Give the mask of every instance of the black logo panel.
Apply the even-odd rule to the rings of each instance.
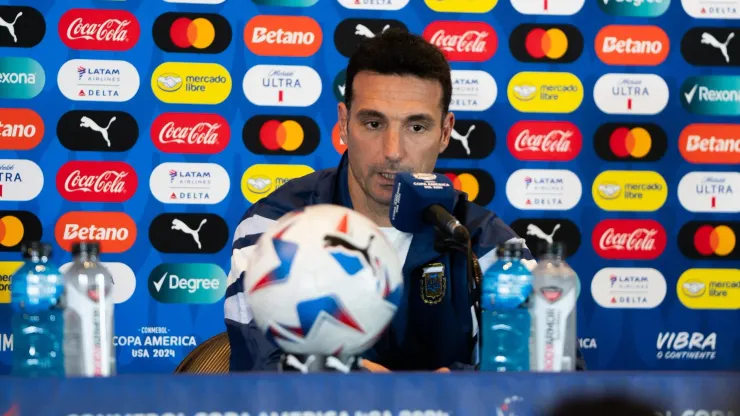
[[[74,151],[94,151],[117,152],[126,151],[132,148],[138,140],[139,128],[135,119],[127,113],[120,111],[73,110],[63,114],[57,125],[57,136],[64,147]]]
[[[157,216],[149,226],[149,239],[155,249],[164,253],[178,253],[211,254],[221,251],[226,245],[229,239],[229,228],[225,221],[218,215],[205,213],[201,214],[191,213],[164,213]]]

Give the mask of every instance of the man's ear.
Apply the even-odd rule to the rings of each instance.
[[[439,152],[440,154],[446,149],[449,144],[451,133],[454,127],[455,120],[455,116],[453,112],[447,112],[443,120],[442,125],[442,133],[440,143]]]
[[[343,143],[348,144],[348,129],[347,129],[349,117],[349,111],[344,102],[340,102],[337,107],[338,115],[338,119],[340,139]]]

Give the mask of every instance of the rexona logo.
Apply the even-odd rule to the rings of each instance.
[[[496,83],[494,79],[489,73],[478,70],[452,70],[451,72],[453,91],[450,106],[450,111],[484,111],[491,107],[496,100],[498,91]]]
[[[664,131],[657,125],[653,123],[605,123],[598,128],[594,134],[594,147],[598,156],[604,160],[609,161],[652,162],[660,160],[667,150],[667,137]]]
[[[232,80],[227,70],[219,64],[207,63],[166,62],[160,65],[154,70],[151,80],[151,87],[156,97],[163,102],[174,104],[202,104],[213,105],[222,103],[230,94],[232,87]]]
[[[93,50],[124,51],[133,48],[139,40],[141,29],[138,21],[132,13],[124,10],[89,9],[71,9],[62,15],[59,21],[58,30],[60,38],[68,48],[80,50]]]
[[[558,242],[565,244],[566,257],[570,257],[576,253],[581,243],[581,234],[579,228],[571,221],[567,219],[557,218],[551,218],[547,219],[539,218],[524,218],[515,220],[510,226],[515,231],[517,235],[526,240],[526,244],[532,253],[536,255],[540,254],[539,247],[543,244]]]
[[[651,268],[604,268],[597,272],[591,282],[591,292],[596,303],[605,308],[650,309],[659,306],[663,301],[667,292],[667,284],[664,277],[658,270]]]
[[[264,56],[282,56],[305,57],[314,55],[319,49],[322,43],[323,35],[320,25],[313,18],[305,16],[295,16],[257,15],[248,22],[244,30],[244,40],[247,47],[254,54]]]
[[[212,163],[168,163],[159,164],[152,172],[150,176],[150,189],[155,198],[161,202],[172,204],[216,204],[220,202],[227,196],[230,189],[230,179],[228,174],[222,166]]]
[[[485,206],[491,202],[495,194],[495,184],[490,174],[484,170],[480,169],[468,169],[464,170],[456,169],[435,169],[435,172],[447,176],[453,184],[454,189],[464,192],[468,195],[468,200],[479,205]]]
[[[67,200],[75,202],[113,202],[120,203],[129,200],[135,193],[138,186],[138,179],[136,171],[129,165],[123,162],[75,161],[70,161],[63,165],[57,173],[56,182],[59,193]]]
[[[36,97],[42,90],[45,84],[45,72],[38,62],[30,58],[6,57],[0,58],[0,98],[19,99],[30,99]]]
[[[570,122],[558,121],[519,121],[512,126],[507,135],[507,143],[509,151],[515,158],[525,161],[571,161],[580,153],[582,146],[582,134],[576,125]]]
[[[608,65],[629,65],[654,66],[664,62],[670,50],[670,42],[667,34],[660,28],[656,26],[640,25],[608,25],[599,31],[595,39],[595,51],[600,60]]]
[[[227,284],[225,272],[217,264],[203,263],[166,263],[158,266],[150,273],[147,284],[150,295],[159,302],[164,303],[195,304],[209,304],[217,302],[224,296]]]
[[[740,260],[740,247],[738,247],[740,235],[740,223],[732,221],[689,221],[680,230],[678,236],[678,246],[683,255],[691,259],[736,260]]]
[[[43,121],[39,114],[30,109],[10,108],[0,108],[0,150],[29,150],[34,148],[40,143],[43,138],[45,129]]]
[[[681,204],[684,208],[691,212],[722,213],[740,213],[740,198],[737,194],[740,190],[740,173],[736,172],[690,172],[681,179],[678,186],[678,197]]]
[[[449,61],[478,62],[486,61],[493,57],[498,47],[498,39],[494,30],[489,24],[482,22],[440,21],[435,21],[428,25],[424,30],[422,35],[426,40],[440,49]]]
[[[19,268],[24,265],[23,261],[4,261],[0,263],[0,304],[7,304],[11,302],[12,282],[12,277]]]
[[[389,19],[356,19],[355,18],[342,20],[337,26],[334,33],[334,42],[337,49],[343,56],[350,57],[357,49],[360,44],[367,39],[373,38],[377,35],[391,28],[407,31],[406,25],[400,21]]]
[[[513,8],[520,13],[527,15],[547,15],[566,16],[573,15],[579,12],[585,4],[585,0],[511,0]]]
[[[713,0],[681,0],[682,7],[688,15],[695,18],[704,19],[740,19],[740,1],[736,0],[729,0],[719,3]]]
[[[319,143],[320,137],[320,131],[318,125],[310,118],[306,116],[261,115],[252,117],[245,123],[242,133],[243,142],[246,148],[254,154],[277,155],[307,155],[315,151]]]
[[[319,74],[312,68],[308,66],[284,65],[255,65],[248,70],[243,79],[243,90],[246,97],[251,103],[260,106],[282,106],[307,107],[313,105],[321,95],[322,89],[322,83]]]
[[[351,9],[374,10],[399,10],[403,8],[408,4],[410,0],[338,0],[341,5],[346,8]]]
[[[230,126],[224,118],[217,114],[195,113],[163,113],[155,119],[150,130],[151,138],[155,146],[161,151],[167,153],[194,154],[215,154],[223,151],[230,141],[231,133]]]
[[[346,85],[346,70],[342,70],[337,73],[333,83],[332,89],[336,98],[338,102],[344,102],[344,97]]]
[[[657,335],[656,345],[657,353],[656,357],[660,360],[712,360],[716,359],[716,354],[717,334],[713,332],[706,335],[699,332],[662,332]],[[689,411],[682,413],[688,415],[698,416],[702,414],[700,410],[695,413]],[[709,411],[703,411],[704,414],[709,415]],[[670,412],[666,412],[666,416],[670,416]],[[728,412],[728,416],[732,414],[732,412]],[[724,414],[720,411],[719,415]]]
[[[582,185],[580,179],[572,171],[555,169],[521,169],[516,171],[508,178],[506,186],[506,193],[510,202],[515,208],[523,210],[570,210],[580,201],[582,194]]]
[[[681,131],[679,138],[679,149],[683,157],[688,161],[692,163],[703,164],[740,164],[740,125],[732,124],[690,124]]]
[[[42,234],[42,226],[40,220],[33,213],[26,211],[10,211],[4,210],[0,212],[0,252],[19,252],[21,244],[25,242],[40,241]]]
[[[57,242],[62,249],[69,251],[75,242],[88,241],[100,243],[101,253],[121,253],[130,249],[136,240],[137,232],[136,225],[132,218],[123,212],[105,212],[77,211],[67,213],[61,216],[57,222],[55,229],[55,235]]]
[[[227,19],[218,14],[208,13],[182,13],[170,12],[160,15],[154,22],[152,32],[155,44],[165,52],[182,52],[212,54],[223,52],[229,45],[232,39],[232,29]]]
[[[44,182],[44,176],[40,167],[34,162],[30,160],[20,159],[0,159],[0,201],[29,201],[37,197],[43,188]]]
[[[740,115],[740,76],[693,76],[685,80],[681,87],[680,94],[680,100],[684,108],[691,113],[706,115],[733,116]]]
[[[163,213],[154,218],[149,228],[149,239],[155,249],[164,253],[196,253],[212,254],[221,251],[226,245],[229,240],[229,228],[225,221],[218,215],[205,213]]]
[[[492,153],[496,144],[496,136],[492,126],[483,120],[457,119],[451,132],[450,142],[445,150],[438,156],[443,159],[481,159],[486,157]]]
[[[655,211],[664,205],[668,194],[668,187],[666,181],[659,173],[651,171],[621,171],[615,170],[600,173],[595,179],[592,186],[592,195],[595,202],[602,209],[608,211],[633,211],[650,212]]]
[[[497,4],[499,0],[469,0],[465,1],[453,0],[424,0],[427,6],[436,12],[447,12],[470,13],[486,13],[492,10]],[[362,1],[374,1],[372,0],[359,0]]]
[[[126,264],[118,262],[102,262],[102,265],[107,268],[113,277],[113,283],[112,298],[115,304],[119,304],[128,301],[135,291],[136,287],[136,279],[133,270]],[[65,273],[74,264],[71,262],[63,264],[59,268],[60,272]]]
[[[289,7],[308,7],[316,4],[319,0],[252,0],[252,2],[258,5],[274,6]]]
[[[592,235],[592,244],[595,251],[601,258],[617,260],[651,260],[660,256],[665,249],[667,241],[667,234],[661,224],[654,220],[642,219],[638,220],[618,219],[603,220],[595,226]]]
[[[614,16],[637,17],[658,17],[665,13],[670,6],[671,0],[598,0],[597,3],[601,9],[607,14]]]
[[[63,64],[58,73],[57,80],[58,86],[63,95],[73,101],[125,102],[133,98],[139,90],[140,82],[139,74],[134,66],[127,62],[115,60],[101,60],[73,59]]]
[[[681,43],[681,51],[682,55],[687,62],[696,66],[740,66],[740,40],[734,39],[740,32],[740,28],[708,27],[695,27],[688,30],[683,37]]]
[[[682,304],[689,309],[712,309],[735,310],[740,309],[740,269],[704,269],[694,268],[685,271],[677,281],[677,295]]]
[[[582,83],[576,76],[570,73],[558,72],[520,72],[510,80],[507,90],[509,101],[514,108],[521,112],[554,113],[571,113],[579,107],[583,100],[584,92]]]
[[[136,144],[139,134],[139,128],[137,122],[130,114],[120,111],[84,110],[72,110],[62,115],[57,125],[56,132],[60,142],[65,148],[75,151],[93,151],[120,152],[129,150]]]
[[[583,51],[584,43],[583,36],[575,26],[566,24],[521,24],[514,29],[509,39],[509,46],[514,58],[522,62],[565,63],[571,63],[578,59]]]
[[[597,106],[603,113],[610,114],[654,115],[663,111],[669,101],[669,90],[667,84],[660,76],[652,74],[634,74],[605,74],[598,79],[593,90],[594,100]]]
[[[292,179],[299,178],[315,171],[314,169],[305,165],[288,165],[266,164],[256,164],[249,167],[244,173],[241,180],[241,189],[244,196],[250,203],[255,203]]]
[[[5,47],[30,48],[39,44],[44,38],[46,31],[46,23],[42,13],[32,7],[20,6],[0,6],[0,18],[5,22],[3,30],[0,34],[0,46]]]

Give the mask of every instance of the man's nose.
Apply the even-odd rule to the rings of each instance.
[[[383,154],[386,159],[390,161],[399,161],[403,155],[403,151],[400,132],[396,129],[390,128],[392,129],[387,129],[383,139]]]

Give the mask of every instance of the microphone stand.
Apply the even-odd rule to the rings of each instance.
[[[443,239],[435,241],[435,249],[440,252],[446,252],[450,249],[463,253],[466,257],[466,268],[469,293],[471,297],[475,312],[477,321],[480,326],[481,320],[481,314],[480,301],[482,272],[477,257],[473,252],[470,238],[468,237],[465,243],[463,243],[445,235]]]

